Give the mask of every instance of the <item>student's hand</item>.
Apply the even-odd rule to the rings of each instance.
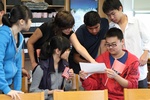
[[[143,65],[147,64],[148,58],[148,51],[144,51],[144,52],[141,56],[139,60],[140,66],[145,66]]]
[[[68,77],[69,80],[73,78],[74,77],[74,73],[73,69],[69,69],[69,79]]]
[[[27,70],[26,69],[22,69],[22,75],[28,77],[29,80],[31,77]]]
[[[89,74],[81,70],[79,73],[80,78],[84,80],[87,78],[88,75]]]
[[[14,100],[21,100],[20,96],[19,95],[19,94],[23,94],[25,92],[20,91],[12,90],[10,92],[9,91],[7,95],[12,96],[10,97]]]
[[[106,71],[108,79],[109,78],[114,78],[118,75],[114,70],[110,69],[106,69],[105,71]]]

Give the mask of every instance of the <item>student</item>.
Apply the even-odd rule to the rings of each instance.
[[[128,51],[132,53],[138,57],[140,63],[139,70],[140,71],[139,86],[137,87],[142,88],[146,88],[148,87],[147,80],[147,72],[148,72],[147,68],[148,54],[150,50],[150,34],[148,28],[149,27],[143,24],[140,20],[134,17],[130,17],[123,13],[123,7],[120,1],[121,0],[105,0],[103,4],[103,10],[104,12],[112,22],[110,24],[110,28],[112,27],[116,27],[122,30],[122,31],[124,35],[125,43],[125,47]]]
[[[108,51],[100,55],[96,58],[96,61],[100,63],[105,63],[105,64],[107,68],[105,71],[105,73],[101,73],[95,74],[92,75],[87,78],[88,73],[84,72],[85,71],[80,71],[79,76],[81,77],[82,85],[85,90],[101,90],[108,89],[108,92],[109,100],[124,100],[124,94],[123,92],[124,88],[138,88],[138,83],[139,73],[138,69],[139,63],[137,57],[132,54],[126,50],[123,50],[124,41],[123,36],[123,34],[121,30],[117,28],[112,28],[107,32],[106,37],[106,46]],[[116,60],[123,64],[120,66],[116,65],[118,66],[113,65]],[[122,67],[122,73],[118,71],[116,67]]]
[[[107,32],[109,27],[108,20],[104,18],[100,18],[99,14],[96,12],[94,11],[91,11],[87,12],[84,16],[84,24],[79,27],[76,32],[75,32],[78,39],[80,43],[84,47],[93,58],[94,60],[97,56],[98,54],[98,50],[100,47],[100,51],[101,53],[105,51],[106,50],[104,45],[105,43],[105,41],[104,36],[106,32]],[[83,58],[80,54],[77,53],[74,47],[73,47],[69,56],[69,62],[71,69],[72,67],[74,71],[77,75],[79,73],[80,69],[79,62],[88,62],[87,60]]]
[[[74,19],[71,13],[67,11],[61,11],[57,13],[54,19],[54,21],[45,23],[35,30],[35,31],[29,39],[27,45],[30,58],[32,67],[32,69],[34,69],[36,65],[37,67],[36,54],[35,50],[37,49],[40,49],[42,44],[48,40],[49,39],[56,35],[62,35],[68,38],[77,51],[78,52],[86,59],[90,62],[95,62],[95,60],[90,56],[86,50],[79,42],[75,34],[73,33],[72,28],[74,24]]]
[[[4,6],[1,0],[0,2],[0,28],[3,24],[2,23],[2,18],[5,12],[4,10]]]
[[[3,3],[0,1],[0,27],[3,25],[2,20],[3,15],[5,14],[4,7]],[[23,76],[28,76],[26,77],[30,78],[30,76],[28,72],[24,67],[24,63],[23,64],[22,72]],[[24,62],[24,52],[22,52],[23,57],[22,55],[22,61]]]
[[[25,6],[21,5],[16,5],[18,6],[15,6],[11,9],[10,14],[4,14],[2,20],[3,25],[0,30],[0,38],[1,36],[0,43],[0,91],[4,93],[5,94],[9,95],[14,99],[19,99],[19,97],[18,93],[22,93],[21,90],[21,85],[22,73],[21,75],[22,69],[22,46],[24,38],[20,31],[24,30],[27,31],[29,30],[31,23],[32,14],[30,10]],[[13,83],[13,88],[11,88],[11,86]]]
[[[45,42],[41,49],[39,65],[38,66],[34,68],[32,78],[32,82],[30,88],[30,92],[35,92],[44,91],[45,95],[45,99],[48,100],[52,100],[52,95],[54,91],[58,91],[62,92],[65,87],[65,89],[67,88],[66,86],[68,85],[68,89],[70,84],[70,89],[71,89],[70,80],[73,78],[74,74],[72,69],[70,69],[68,73],[69,73],[69,78],[70,79],[66,80],[62,77],[62,73],[67,65],[67,67],[69,67],[67,63],[63,63],[67,61],[69,53],[70,53],[70,43],[68,39],[62,36],[55,36],[50,39],[48,40],[50,41]]]

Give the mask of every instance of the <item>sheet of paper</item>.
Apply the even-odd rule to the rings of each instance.
[[[79,62],[79,63],[81,70],[84,70],[82,71],[86,72],[90,74],[97,73],[104,73],[105,69],[106,69],[106,65],[103,63],[87,63]]]

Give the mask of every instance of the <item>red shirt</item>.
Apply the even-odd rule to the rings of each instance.
[[[109,78],[107,83],[105,87],[105,83],[107,79],[107,75],[106,73],[102,73],[100,74],[94,74],[88,77],[86,80],[82,81],[82,84],[85,90],[99,90],[108,89],[109,94],[108,92],[109,98],[111,100],[124,100],[123,89],[124,89],[115,79],[111,79]],[[120,76],[127,80],[128,80],[128,87],[126,88],[138,88],[138,84],[139,72],[138,68],[139,64],[137,57],[127,51],[125,52],[128,52],[128,57],[125,63],[126,66],[123,71],[121,75]],[[97,57],[96,61],[101,63],[105,63],[105,64],[107,68],[111,68],[111,66],[109,58],[109,52],[106,52],[101,55]]]

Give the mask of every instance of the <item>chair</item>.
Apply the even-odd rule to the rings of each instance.
[[[108,91],[106,90],[96,90],[94,91],[73,91],[59,92],[54,92],[53,96],[53,100],[108,100]]]
[[[19,95],[21,99],[22,100],[44,100],[44,92],[39,92],[35,93],[31,93],[19,94]],[[0,100],[12,100],[10,96],[4,94],[0,94]]]
[[[150,100],[150,89],[124,89],[124,100]]]
[[[29,92],[28,91],[28,78],[26,77],[22,77],[22,86],[21,90],[25,93]]]

